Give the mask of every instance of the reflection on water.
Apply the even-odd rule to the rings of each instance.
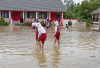
[[[59,56],[60,56],[59,50],[59,46],[54,46],[53,51],[55,52],[51,55],[53,56],[52,61],[53,66],[56,67],[57,67],[57,64],[61,62],[58,60],[60,60]]]
[[[42,65],[46,63],[46,57],[44,53],[44,50],[43,49],[39,49],[38,51],[37,49],[36,57],[38,61],[38,65],[41,67],[45,67],[47,65]]]
[[[100,33],[95,31],[91,30],[92,27],[87,28],[83,26],[85,25],[83,24],[76,24],[76,25],[67,29],[65,27],[61,27],[61,33],[60,46],[56,45],[53,45],[54,41],[54,30],[51,28],[47,30],[47,37],[44,48],[42,51],[36,44],[35,37],[35,31],[30,28],[32,27],[24,26],[16,26],[12,25],[6,26],[0,26],[0,68],[99,68],[100,66],[100,46]]]

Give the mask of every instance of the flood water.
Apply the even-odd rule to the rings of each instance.
[[[94,31],[91,28],[91,27],[86,28],[83,24],[79,24],[81,25],[78,25],[71,27],[68,29],[64,27],[61,27],[61,32],[60,45],[59,47],[56,43],[54,46],[54,32],[52,28],[51,27],[48,31],[47,29],[47,38],[45,44],[44,49],[40,49],[36,44],[35,37],[35,31],[30,28],[32,27],[24,26],[16,26],[12,25],[6,26],[0,26],[0,68],[100,68],[100,32]]]

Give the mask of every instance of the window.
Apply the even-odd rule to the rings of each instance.
[[[39,12],[39,19],[46,19],[47,17],[47,12]]]
[[[56,13],[56,18],[59,22],[60,20],[60,13]]]
[[[95,13],[93,16],[93,21],[95,21]]]
[[[27,12],[27,18],[36,18],[36,13],[34,12]]]
[[[5,18],[9,18],[9,11],[1,11],[1,17]]]

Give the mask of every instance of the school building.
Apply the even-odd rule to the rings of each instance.
[[[39,20],[45,19],[49,19],[51,21],[55,20],[53,19],[58,19],[60,23],[63,18],[63,12],[66,12],[66,9],[65,9],[61,0],[0,0],[0,17],[2,17],[7,21],[9,21],[9,23],[13,23],[14,21],[23,22],[27,20],[33,19],[31,20],[35,20],[34,19],[41,21]]]
[[[92,19],[93,23],[99,23],[100,21],[100,8],[98,8],[98,9],[92,12]]]

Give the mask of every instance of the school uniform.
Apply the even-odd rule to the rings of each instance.
[[[32,21],[31,19],[29,25],[32,26]]]
[[[55,36],[58,41],[60,37],[60,31],[59,22],[57,20],[55,23]]]
[[[46,24],[47,29],[48,28],[49,28],[50,25],[48,21]]]
[[[45,30],[41,25],[40,23],[38,26],[38,35],[39,41],[41,41],[43,45],[47,37],[47,35]]]
[[[38,40],[38,29],[36,27],[36,40]]]
[[[37,22],[35,21],[34,21],[31,26],[32,26],[32,29],[36,30],[36,26],[32,25]]]

